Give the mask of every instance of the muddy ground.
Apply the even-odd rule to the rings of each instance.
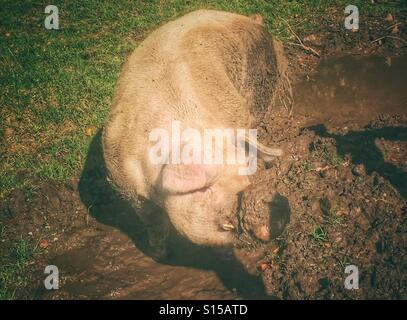
[[[2,264],[13,260],[9,242],[19,236],[28,237],[35,248],[34,259],[27,268],[28,281],[15,292],[15,298],[48,299],[236,299],[244,298],[297,299],[364,299],[368,298],[407,299],[407,223],[406,218],[407,176],[407,98],[402,83],[406,83],[407,69],[405,44],[392,38],[374,41],[387,32],[391,22],[371,21],[372,29],[354,33],[344,30],[339,32],[335,24],[326,26],[320,34],[300,36],[321,54],[321,58],[301,48],[286,46],[294,81],[295,107],[291,116],[284,110],[276,111],[259,126],[259,138],[262,142],[282,145],[286,151],[284,157],[267,167],[260,166],[253,180],[266,180],[289,202],[290,222],[284,233],[274,241],[266,244],[257,244],[234,250],[200,248],[186,242],[174,234],[171,240],[171,255],[160,264],[147,255],[145,231],[132,208],[107,185],[100,141],[100,130],[94,137],[82,174],[61,186],[51,181],[37,183],[29,196],[22,190],[14,190],[1,206],[0,220],[5,231],[1,233],[0,245]],[[44,267],[51,264],[58,266],[60,273],[60,290],[44,290]],[[347,290],[344,286],[346,265],[356,265],[360,273],[358,290]],[[405,32],[404,19],[398,34]]]

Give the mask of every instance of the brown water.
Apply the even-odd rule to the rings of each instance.
[[[309,124],[323,123],[329,127],[337,127],[355,123],[362,126],[383,114],[407,114],[407,56],[393,58],[373,56],[368,57],[344,56],[343,57],[323,59],[312,76],[296,85],[294,89],[295,95],[295,109],[299,114],[309,116]]]

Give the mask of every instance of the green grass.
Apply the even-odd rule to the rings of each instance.
[[[12,189],[29,185],[30,181],[38,179],[51,179],[62,182],[79,173],[91,138],[84,133],[89,126],[102,126],[111,103],[114,87],[122,64],[125,58],[150,31],[165,22],[199,8],[207,8],[231,11],[247,15],[257,13],[262,14],[271,32],[283,40],[293,40],[293,36],[288,30],[286,21],[298,32],[318,31],[327,9],[334,5],[342,9],[349,1],[311,0],[307,1],[265,0],[248,1],[232,0],[183,1],[179,0],[161,1],[98,1],[94,0],[84,1],[55,2],[59,9],[60,30],[45,30],[44,25],[44,3],[30,0],[22,2],[0,0],[1,19],[0,24],[0,135],[5,136],[7,126],[14,131],[0,142],[0,200]],[[389,11],[389,5],[383,4],[371,5],[369,1],[360,0],[352,2],[360,7],[360,11],[381,14]]]
[[[318,226],[313,229],[313,231],[311,235],[311,239],[317,243],[320,244],[324,243],[328,241],[328,234],[326,230],[322,227]]]
[[[327,149],[326,146],[313,145],[312,148],[311,154],[311,158],[315,160],[323,160],[329,165],[333,167],[338,167],[342,166],[345,162],[345,159],[341,156],[334,152]]]
[[[340,272],[344,272],[346,268],[346,266],[351,264],[349,260],[346,256],[342,257],[335,257],[335,258],[337,262],[337,267],[342,271]]]
[[[331,211],[330,210],[330,214],[324,217],[326,223],[331,226],[341,226],[344,222],[344,218],[336,214],[335,212]]]
[[[299,166],[299,167],[302,173],[303,172],[308,172],[312,170],[312,165],[310,161],[306,160],[307,161],[303,161]]]
[[[29,278],[25,272],[28,266],[33,259],[37,249],[32,245],[31,241],[19,236],[12,244],[8,252],[2,252],[0,259],[0,300],[14,299],[17,290],[26,286]]]
[[[28,203],[29,202],[32,200],[33,196],[34,193],[33,188],[28,186],[27,188],[26,186],[25,193],[25,199]]]

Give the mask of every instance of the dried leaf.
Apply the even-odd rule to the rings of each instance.
[[[394,19],[391,13],[390,13],[385,17],[385,21],[390,22],[390,23],[394,21]]]
[[[49,244],[48,240],[45,239],[41,241],[39,245],[41,247],[39,248],[46,249],[47,249],[49,245]]]
[[[89,137],[93,136],[97,129],[97,127],[95,126],[91,126],[87,128],[86,127],[85,134]]]

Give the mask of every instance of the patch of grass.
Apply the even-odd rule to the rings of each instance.
[[[341,257],[335,257],[335,258],[337,262],[337,266],[340,268],[341,272],[344,272],[346,267],[347,266],[351,264],[349,261],[349,259],[345,256]]]
[[[330,157],[330,152],[325,145],[323,145],[321,141],[318,140],[318,141],[312,143],[311,146],[311,153],[310,155],[312,159],[319,160],[328,160]]]
[[[328,234],[326,230],[322,227],[320,226],[318,226],[314,228],[312,233],[311,234],[311,239],[317,243],[320,244],[324,243],[328,241]]]
[[[343,223],[344,222],[344,218],[340,216],[339,216],[334,212],[331,209],[330,214],[329,214],[324,217],[326,223],[331,226],[341,226]]]
[[[2,208],[0,212],[1,217],[10,218],[12,217],[12,213],[9,207],[4,207],[6,208]]]
[[[329,165],[333,167],[338,167],[343,165],[345,161],[345,160],[342,156],[337,154],[336,152],[329,150],[328,149],[325,145],[321,145],[317,143],[312,144],[311,158],[315,160],[322,160],[326,162]]]
[[[337,154],[333,154],[331,158],[330,159],[330,163],[335,167],[342,166],[345,161],[343,157]]]
[[[319,200],[320,208],[323,214],[324,222],[326,224],[332,226],[338,226],[343,224],[344,218],[338,215],[337,214],[335,208],[331,208],[331,204],[328,198],[324,197]]]
[[[312,166],[310,162],[308,161],[304,161],[302,164],[301,162],[300,169],[302,172],[309,172],[312,168]]]
[[[28,281],[28,277],[26,273],[26,269],[29,263],[33,261],[36,250],[31,241],[20,236],[13,242],[11,247],[7,253],[2,252],[3,256],[0,256],[0,300],[4,300],[13,299],[18,289],[26,286]]]
[[[25,190],[25,198],[27,202],[31,201],[33,197],[34,192],[32,187],[28,186]]]
[[[15,260],[15,264],[21,267],[27,264],[31,259],[34,256],[35,250],[30,241],[21,236],[17,239],[16,239],[13,245],[11,253],[12,256]]]

